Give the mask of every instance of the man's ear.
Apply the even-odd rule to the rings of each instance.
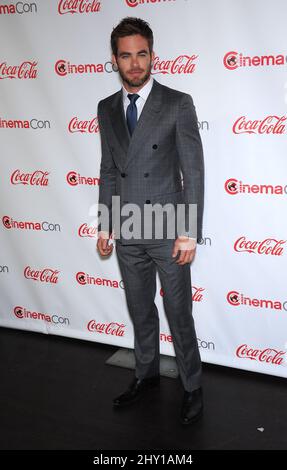
[[[117,65],[116,57],[113,53],[112,55],[112,63],[113,65]]]
[[[153,51],[152,50],[151,57],[152,63],[154,60],[155,56],[155,52]]]

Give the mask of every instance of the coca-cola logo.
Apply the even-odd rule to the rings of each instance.
[[[192,300],[196,302],[200,302],[203,301],[203,293],[205,290],[204,288],[198,287],[197,287],[193,285],[192,288]],[[160,288],[160,292],[159,292],[162,297],[165,295],[163,288]]]
[[[271,348],[257,349],[252,348],[246,344],[242,344],[237,348],[236,352],[236,356],[241,359],[247,359],[274,365],[282,365],[283,361],[284,361],[285,351],[283,351]]]
[[[79,227],[78,231],[78,235],[81,237],[97,238],[97,227],[95,226],[91,226],[86,223],[84,223]]]
[[[119,337],[123,337],[125,334],[125,327],[127,326],[122,323],[113,322],[105,323],[96,322],[95,320],[92,320],[88,323],[87,327],[88,331],[95,333],[97,333],[116,336]]]
[[[100,11],[101,7],[101,1],[91,0],[60,0],[58,6],[58,13],[62,15],[69,13],[72,14],[81,13],[79,14],[88,13],[95,13]]]
[[[30,173],[21,172],[20,169],[15,169],[11,175],[10,180],[13,185],[21,184],[25,185],[38,186],[48,186],[49,181],[48,178],[49,172],[40,170],[35,170],[34,172]]]
[[[80,120],[75,115],[70,121],[68,125],[68,129],[70,133],[78,133],[76,132],[85,133],[98,133],[99,131],[99,126],[98,119],[99,118],[95,117],[90,120]]]
[[[283,310],[287,311],[287,301],[283,301],[271,299],[264,299],[252,298],[251,296],[240,293],[237,290],[228,292],[226,297],[229,304],[233,306],[238,306],[242,305],[242,306],[259,308],[266,309],[272,309],[277,311],[279,310]]]
[[[247,240],[245,236],[242,236],[235,241],[234,246],[234,250],[237,252],[243,252],[254,253],[262,255],[262,254],[267,255],[280,256],[283,254],[284,246],[283,246],[286,242],[286,240],[278,240],[274,238],[267,238],[262,241],[253,241]]]
[[[284,54],[275,55],[253,56],[244,55],[235,51],[231,51],[226,53],[223,59],[223,63],[225,67],[229,70],[234,70],[240,67],[249,67],[256,66],[254,67],[263,66],[280,66],[286,64],[287,58]]]
[[[36,67],[38,63],[35,61],[25,61],[18,65],[7,65],[7,62],[0,63],[0,80],[5,79],[33,79],[37,78],[37,71]]]
[[[193,62],[198,58],[198,55],[180,55],[174,59],[168,60],[161,60],[157,55],[154,59],[152,73],[153,75],[160,74],[190,74],[195,71],[196,63]]]
[[[128,6],[133,8],[143,4],[152,5],[159,3],[163,4],[163,1],[166,5],[169,2],[174,2],[177,0],[124,0]]]
[[[105,62],[107,63],[103,63],[77,64],[73,64],[68,61],[64,59],[59,59],[55,64],[55,71],[58,76],[64,77],[70,74],[81,75],[85,74],[89,74],[108,73],[117,72],[118,70],[117,66],[110,61]]]
[[[34,3],[30,3],[19,1],[17,3],[13,4],[8,4],[0,5],[0,15],[4,14],[18,14],[37,13],[37,4],[33,2]]]
[[[230,195],[245,194],[254,194],[259,195],[257,194],[272,195],[287,195],[287,185],[283,186],[284,185],[262,184],[255,184],[245,183],[235,178],[230,178],[225,182],[224,187],[225,191]]]
[[[57,314],[51,314],[29,310],[22,306],[18,306],[20,305],[14,307],[13,312],[15,316],[19,319],[23,319],[36,320],[44,321],[50,324],[67,326],[71,323],[70,322],[69,318],[61,316]]]
[[[76,275],[76,281],[81,285],[92,285],[108,287],[115,288],[120,288],[124,289],[124,285],[122,280],[119,280],[121,281],[104,278],[102,278],[90,275],[88,273],[82,272],[77,272]]]
[[[50,222],[46,221],[42,222],[24,221],[21,221],[15,220],[11,217],[6,215],[2,217],[2,222],[5,228],[10,229],[34,230],[41,231],[39,230],[48,231],[61,231],[61,227],[60,224]]]
[[[28,279],[45,283],[57,284],[59,279],[59,270],[49,268],[45,268],[41,270],[32,269],[30,266],[26,266],[24,270],[24,277]]]
[[[74,171],[71,171],[66,175],[66,179],[69,185],[72,186],[84,185],[97,186],[100,184],[100,178],[98,177],[89,177],[83,176],[78,173]]]
[[[234,134],[241,134],[245,133],[250,134],[270,134],[274,135],[283,134],[286,132],[286,122],[287,118],[285,115],[281,116],[269,115],[261,120],[249,120],[244,116],[239,117],[235,122],[232,129]]]
[[[51,127],[51,122],[47,120],[44,121],[39,119],[33,118],[29,120],[15,119],[14,120],[8,119],[1,119],[0,117],[0,128],[7,129],[31,129],[35,130],[50,129]]]
[[[200,287],[192,286],[192,300],[196,302],[202,302],[203,300],[203,293],[205,290],[205,289]]]

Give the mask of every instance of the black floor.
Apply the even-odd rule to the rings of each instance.
[[[119,348],[102,344],[9,329],[0,328],[0,413],[1,419],[0,450],[33,449],[51,450],[58,449],[64,450],[95,449],[112,450],[131,449],[178,450],[182,449],[199,450],[216,449],[220,450],[237,449],[287,449],[287,406],[286,379],[205,364],[203,366],[203,381],[205,405],[205,413],[201,421],[189,427],[182,426],[179,420],[179,413],[182,397],[182,387],[179,380],[162,378],[160,390],[151,391],[138,402],[124,410],[113,410],[111,403],[113,398],[125,390],[133,376],[133,371],[105,364],[105,360]]]

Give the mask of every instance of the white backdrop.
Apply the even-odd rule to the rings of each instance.
[[[153,70],[154,77],[163,84],[190,93],[195,101],[204,149],[206,173],[204,236],[191,267],[193,290],[193,309],[202,361],[286,377],[287,319],[286,262],[286,204],[287,166],[286,162],[287,44],[286,22],[287,6],[284,0],[270,2],[237,0],[38,0],[32,1],[0,0],[0,123],[1,149],[0,198],[1,203],[0,302],[0,326],[60,335],[133,348],[133,330],[126,305],[124,289],[115,253],[108,260],[101,260],[96,250],[95,207],[98,197],[100,157],[100,138],[97,125],[97,104],[100,99],[118,90],[120,86],[117,72],[111,67],[109,41],[112,28],[125,16],[137,16],[148,20],[154,32],[156,58]],[[157,303],[161,318],[161,353],[174,355],[172,340],[163,309],[161,286],[158,278]]]

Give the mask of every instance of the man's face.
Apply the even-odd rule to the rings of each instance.
[[[118,39],[118,53],[116,57],[113,54],[113,63],[116,63],[118,67],[120,75],[127,89],[130,89],[130,91],[135,92],[143,86],[150,77],[152,65],[152,61],[154,58],[154,53],[150,54],[147,39],[138,34],[121,38]]]

